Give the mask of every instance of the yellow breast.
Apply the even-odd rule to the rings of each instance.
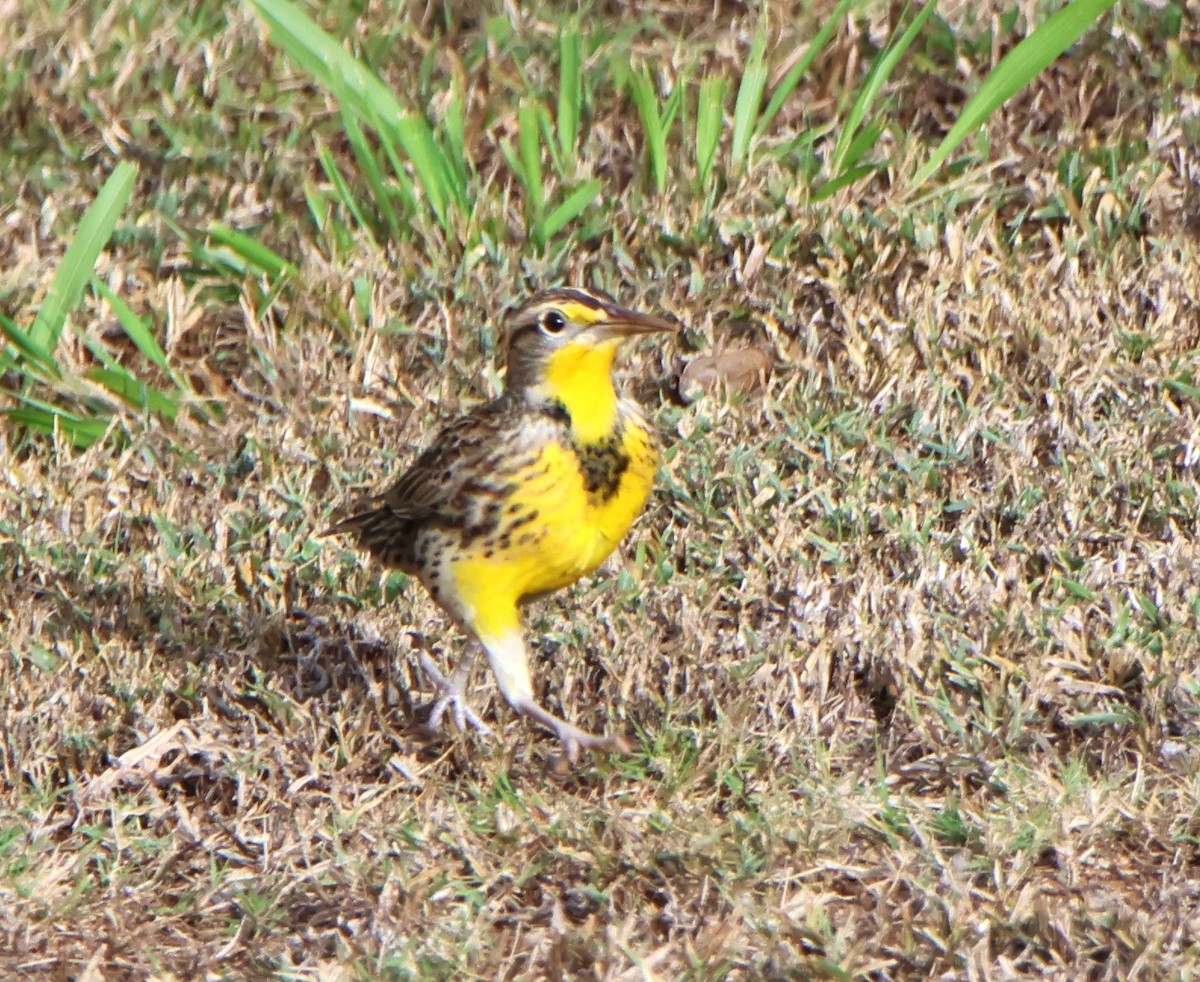
[[[631,415],[626,421],[620,439],[583,462],[575,447],[548,441],[513,481],[516,488],[505,503],[500,530],[490,550],[479,544],[457,562],[455,579],[459,596],[474,610],[476,618],[502,630],[519,599],[563,588],[595,569],[608,557],[645,506],[652,487],[658,458],[657,445],[641,416]],[[618,473],[604,471],[606,450],[623,459]]]
[[[593,532],[593,551],[589,557],[586,572],[593,570],[608,556],[644,509],[652,488],[658,461],[657,445],[645,424],[639,419],[636,424],[627,426],[622,441],[622,449],[629,460],[614,492],[607,497],[595,492],[589,495],[585,520]]]

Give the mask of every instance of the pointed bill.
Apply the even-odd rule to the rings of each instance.
[[[680,329],[677,324],[658,317],[615,305],[607,305],[605,309],[604,316],[586,330],[593,340],[600,341],[656,333],[676,333]]]

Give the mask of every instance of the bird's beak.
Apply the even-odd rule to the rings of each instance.
[[[606,308],[604,317],[588,328],[586,333],[594,342],[599,342],[655,333],[676,333],[679,329],[678,325],[661,318],[613,305]]]

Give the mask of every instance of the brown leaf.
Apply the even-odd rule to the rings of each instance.
[[[720,392],[747,394],[765,387],[773,366],[773,354],[761,347],[732,348],[724,351],[695,357],[685,366],[679,376],[678,391],[684,401],[691,402],[703,395]]]

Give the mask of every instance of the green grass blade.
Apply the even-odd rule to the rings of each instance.
[[[834,179],[838,178],[849,164],[846,159],[849,148],[859,134],[862,121],[873,107],[883,87],[898,63],[936,9],[936,0],[930,0],[916,16],[900,38],[894,40],[879,53],[848,115],[830,160],[829,172]]]
[[[336,194],[357,225],[369,236],[373,243],[379,244],[365,214],[344,177],[340,172],[329,148],[323,144],[318,144],[317,151],[318,159]]]
[[[558,37],[559,49],[559,86],[557,110],[557,134],[563,162],[569,162],[573,171],[582,110],[582,38],[577,23],[561,30]]]
[[[53,378],[62,378],[62,372],[51,351],[47,350],[31,333],[23,330],[9,318],[0,315],[0,330],[7,338],[17,353],[38,369]],[[21,358],[9,358],[10,364],[19,365]]]
[[[195,391],[188,378],[170,365],[165,353],[155,337],[152,326],[133,312],[119,295],[115,294],[100,279],[93,279],[93,287],[108,304],[127,335],[143,355],[167,374],[180,394],[191,401],[189,411],[196,417],[205,421],[212,421],[214,409],[197,398]],[[183,402],[168,393],[163,393],[164,398],[169,398],[179,406]]]
[[[1168,388],[1182,395],[1195,400],[1200,401],[1200,387],[1188,383],[1189,382],[1179,378],[1172,378],[1164,381],[1164,385]]]
[[[697,109],[696,132],[696,164],[698,177],[701,187],[706,187],[710,179],[718,148],[723,127],[723,119],[726,78],[710,77],[701,81]]]
[[[964,107],[958,119],[936,149],[931,157],[913,176],[909,190],[915,190],[932,176],[966,137],[977,130],[992,114],[1055,60],[1109,9],[1117,0],[1075,0],[1067,6],[1049,18],[1005,55]]]
[[[80,337],[86,347],[101,364],[104,370],[120,375],[128,379],[130,384],[140,385],[141,384],[132,373],[113,357],[99,340],[81,332]],[[160,390],[154,390],[159,391],[162,396],[173,404],[177,402],[174,397]],[[77,386],[71,385],[70,389],[77,389]],[[86,372],[84,378],[91,378]],[[69,386],[63,386],[65,390]]]
[[[284,276],[291,278],[298,276],[298,268],[249,235],[230,228],[219,222],[213,222],[208,229],[208,236],[214,241],[241,256],[249,266],[274,279]]]
[[[86,449],[105,436],[110,424],[107,420],[80,417],[53,406],[0,409],[0,414],[31,431],[52,436],[56,430],[61,431],[76,449]],[[9,395],[17,395],[9,391]]]
[[[138,380],[127,370],[120,366],[90,369],[85,375],[86,379],[96,382],[136,409],[161,415],[174,422],[179,406],[178,401],[169,395]]]
[[[16,366],[20,361],[22,357],[18,349],[6,343],[0,350],[0,375]],[[10,331],[20,332],[24,337],[25,333],[9,318],[0,312],[0,330],[7,336]]]
[[[787,160],[790,156],[800,155],[811,158],[815,152],[813,148],[837,127],[837,119],[831,118],[826,121],[809,127],[801,131],[793,137],[772,147],[768,153],[777,160]]]
[[[47,294],[29,331],[29,339],[37,349],[52,352],[61,334],[68,312],[80,302],[84,288],[92,277],[98,257],[111,237],[117,221],[132,192],[137,171],[135,164],[122,160],[108,178],[92,204],[81,218],[75,236],[59,264]]]
[[[348,53],[297,6],[288,0],[247,0],[248,4],[267,24],[273,39],[343,105],[377,130],[399,177],[403,174],[390,144],[398,144],[413,166],[431,210],[444,229],[448,229],[451,200],[460,206],[466,203],[466,187],[435,138],[425,117],[403,107],[388,87],[360,61]]]
[[[666,188],[667,165],[665,141],[665,131],[662,117],[659,112],[657,92],[652,81],[644,70],[631,76],[630,81],[632,95],[641,121],[650,169],[656,191],[661,195]]]
[[[510,170],[524,183],[524,178],[523,169],[519,155],[517,151],[509,140],[502,140],[499,144],[501,154],[504,158]]]
[[[845,150],[841,163],[842,172],[856,167],[860,162],[865,154],[874,146],[885,127],[885,119],[880,119],[862,128]]]
[[[555,130],[555,122],[546,108],[539,100],[538,107],[538,122],[540,134],[540,144],[549,155],[552,166],[553,172],[561,176],[566,173]]]
[[[878,170],[882,165],[877,163],[848,168],[836,177],[824,183],[814,190],[811,196],[812,202],[820,202],[830,197],[840,189],[856,182],[866,176]]]
[[[544,209],[544,193],[539,122],[539,107],[537,101],[531,97],[524,100],[518,112],[519,174],[526,190],[530,229],[536,242],[544,243],[542,224]]]
[[[386,134],[380,133],[380,144],[385,156],[388,160],[394,176],[398,182],[396,191],[409,215],[423,214],[424,210],[413,183],[408,174],[400,157],[401,152],[395,140],[389,138]]]
[[[547,241],[570,222],[574,220],[588,208],[599,194],[602,186],[600,181],[594,179],[585,182],[577,188],[557,207],[546,217],[542,227]]]
[[[463,199],[458,202],[463,203],[465,196],[457,192],[458,183],[454,169],[435,140],[431,127],[423,117],[411,112],[406,112],[397,120],[391,129],[400,145],[412,163],[422,187],[439,222],[444,228],[448,227],[449,196]]]
[[[756,136],[765,133],[770,124],[806,73],[813,62],[823,49],[852,6],[861,0],[840,0],[837,6],[813,39],[804,53],[789,70],[774,91],[755,129]]]
[[[164,352],[158,343],[149,325],[135,314],[121,298],[108,288],[104,282],[98,279],[93,279],[93,288],[106,301],[127,335],[144,357],[169,374],[178,386],[180,381],[171,368]]]
[[[352,77],[359,73],[361,66],[343,50],[341,46],[295,5],[285,0],[248,0],[248,4],[268,26],[273,39],[307,72],[328,88],[344,89],[348,94],[362,99],[367,83],[364,79]]]
[[[461,84],[456,80],[442,118],[442,127],[447,152],[444,157],[453,167],[452,185],[467,188],[469,181],[468,170],[469,158],[466,146],[466,127],[467,123],[466,100]]]
[[[767,69],[765,63],[766,33],[765,24],[760,21],[736,98],[731,143],[731,164],[735,170],[741,166],[747,158],[767,79]]]
[[[379,162],[371,148],[357,116],[347,110],[343,110],[343,127],[346,133],[348,142],[362,172],[371,188],[377,210],[387,227],[389,236],[396,241],[401,239],[402,226],[393,204],[392,197],[387,188]]]
[[[318,231],[324,232],[330,219],[330,213],[328,197],[313,181],[306,179],[304,183],[304,194],[310,217]]]
[[[687,86],[687,78],[686,74],[680,74],[664,104],[661,116],[664,141],[668,138],[675,119],[683,104],[683,96]],[[666,156],[664,147],[664,157]]]

